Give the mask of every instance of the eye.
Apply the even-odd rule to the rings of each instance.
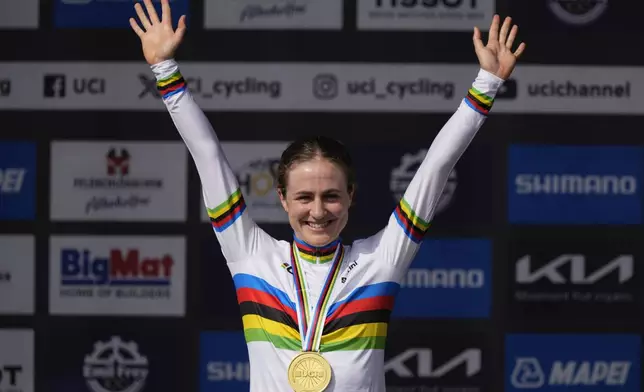
[[[328,194],[325,196],[327,200],[337,200],[339,197],[339,195],[337,194]]]

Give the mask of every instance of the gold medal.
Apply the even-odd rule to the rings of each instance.
[[[295,392],[323,392],[328,386],[331,379],[331,367],[325,358],[317,352],[303,352],[296,356],[291,362],[288,369],[288,379],[289,383]]]

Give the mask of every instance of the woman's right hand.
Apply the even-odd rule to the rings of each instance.
[[[161,0],[162,6],[162,17],[160,21],[151,0],[143,0],[150,18],[148,18],[139,2],[135,3],[135,9],[143,28],[142,29],[133,17],[129,21],[132,28],[141,40],[143,52],[145,58],[148,64],[152,65],[174,57],[174,53],[181,42],[186,29],[185,18],[185,14],[180,17],[176,31],[173,30],[171,12],[169,4],[169,0]]]

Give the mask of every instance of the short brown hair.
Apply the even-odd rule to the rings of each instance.
[[[355,172],[350,154],[344,145],[339,141],[328,137],[320,136],[307,138],[294,141],[286,148],[282,154],[278,168],[278,189],[286,196],[287,178],[288,172],[293,165],[302,162],[308,161],[319,157],[324,158],[338,165],[345,174],[347,181],[347,188],[349,192],[355,191],[356,185]]]

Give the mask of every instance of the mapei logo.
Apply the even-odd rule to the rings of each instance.
[[[16,194],[21,192],[27,172],[25,168],[14,167],[2,168],[0,166],[0,194]]]
[[[525,284],[529,284],[537,282],[543,279],[547,279],[550,283],[561,285],[565,284],[586,285],[593,284],[613,274],[617,270],[616,281],[621,284],[626,282],[633,278],[634,272],[634,256],[629,254],[619,255],[609,261],[599,268],[592,272],[587,271],[587,261],[585,256],[581,254],[562,254],[549,261],[543,266],[533,269],[531,265],[532,259],[532,255],[526,255],[520,258],[516,264],[515,278],[517,283]],[[569,266],[569,273],[565,274],[562,270],[564,266]]]
[[[99,341],[95,343],[93,352],[85,357],[83,369],[83,374],[91,392],[139,392],[143,390],[149,373],[149,363],[147,358],[140,354],[137,344],[133,342],[125,342],[119,336],[114,336],[108,341]]]
[[[521,357],[516,358],[510,381],[513,387],[519,389],[537,389],[546,386],[594,386],[619,387],[625,385],[631,371],[639,371],[639,369],[632,369],[631,361],[603,361],[599,360],[591,361],[574,360],[564,361],[554,361],[551,367],[545,372],[538,358],[534,357]]]
[[[440,378],[449,373],[456,371],[456,369],[464,369],[466,378],[472,377],[480,373],[482,369],[482,350],[478,348],[468,348],[445,361],[438,363],[434,360],[433,350],[429,348],[410,348],[386,361],[384,367],[385,373],[390,372],[401,378]]]

